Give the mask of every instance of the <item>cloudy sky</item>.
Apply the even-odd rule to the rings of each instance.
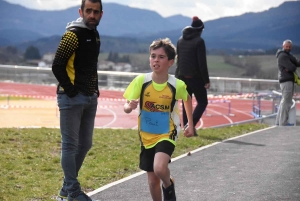
[[[165,18],[172,15],[181,14],[188,17],[191,17],[196,15],[204,21],[220,18],[220,17],[240,15],[247,12],[258,12],[266,10],[272,7],[276,7],[286,1],[282,0],[121,0],[102,0],[103,3],[108,3],[113,2],[132,7],[141,8],[155,11]],[[10,3],[18,4],[32,9],[47,10],[54,10],[65,9],[69,7],[80,5],[81,0],[13,0],[4,0]],[[105,13],[105,6],[104,8],[104,15]]]

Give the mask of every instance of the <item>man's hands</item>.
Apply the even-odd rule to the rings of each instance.
[[[210,83],[207,83],[207,85],[206,83],[204,87],[207,89],[211,88],[210,87]]]

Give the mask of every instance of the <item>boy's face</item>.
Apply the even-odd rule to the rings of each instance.
[[[161,48],[155,49],[156,50],[152,49],[150,51],[150,59],[149,57],[150,62],[150,66],[153,72],[158,73],[166,73],[167,75],[169,67],[173,65],[174,61],[175,60],[168,60],[168,59],[167,55],[162,47]]]

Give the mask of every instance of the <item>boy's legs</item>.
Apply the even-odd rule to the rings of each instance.
[[[163,182],[163,187],[167,187],[167,188],[171,186],[170,176],[170,172],[168,166],[169,161],[170,163],[170,159],[175,147],[172,143],[166,140],[163,141],[158,143],[155,147],[148,149],[142,148],[140,156],[140,168],[145,171],[147,171],[149,187],[151,195],[153,200],[157,200],[161,201],[161,195],[160,180],[164,181]],[[175,191],[173,194],[175,198]]]
[[[175,201],[176,199],[174,185],[171,181],[170,172],[168,165],[170,162],[171,156],[174,151],[175,147],[172,143],[166,140],[157,144],[155,148],[155,155],[153,165],[154,173],[162,182],[162,186],[164,198],[164,201]]]
[[[170,160],[170,156],[168,154],[161,152],[159,152],[155,154],[154,163],[154,172],[157,177],[160,178],[163,183],[163,187],[167,188],[168,187],[171,185],[170,176],[170,171],[168,167],[168,164]]]
[[[159,152],[155,154],[154,165],[154,174],[162,180],[162,186],[164,198],[164,201],[176,201],[176,198],[174,185],[171,181],[170,171],[168,167],[168,164],[170,160],[170,156],[168,154],[161,152]]]
[[[156,176],[154,172],[147,172],[148,179],[148,183],[151,196],[153,201],[161,201],[162,199],[162,195],[160,183],[160,178]]]

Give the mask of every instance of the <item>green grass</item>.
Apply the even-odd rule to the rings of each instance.
[[[212,77],[241,77],[241,76],[245,71],[246,70],[224,63],[224,61],[223,56],[208,55],[207,58],[207,62],[209,74]]]
[[[60,133],[59,129],[46,128],[36,129],[1,128],[0,131],[0,161],[1,178],[0,183],[0,200],[6,201],[17,200],[54,200],[57,193],[61,186],[63,175],[60,164]],[[95,129],[93,145],[87,156],[79,175],[79,179],[84,191],[89,192],[111,182],[118,180],[139,171],[138,165],[139,155],[139,142],[136,130],[120,129]],[[247,133],[256,130],[267,127],[267,125],[261,124],[248,124],[233,127],[214,129],[205,129],[198,132],[199,136],[191,138],[184,138],[181,133],[173,157],[175,157],[211,143]]]

